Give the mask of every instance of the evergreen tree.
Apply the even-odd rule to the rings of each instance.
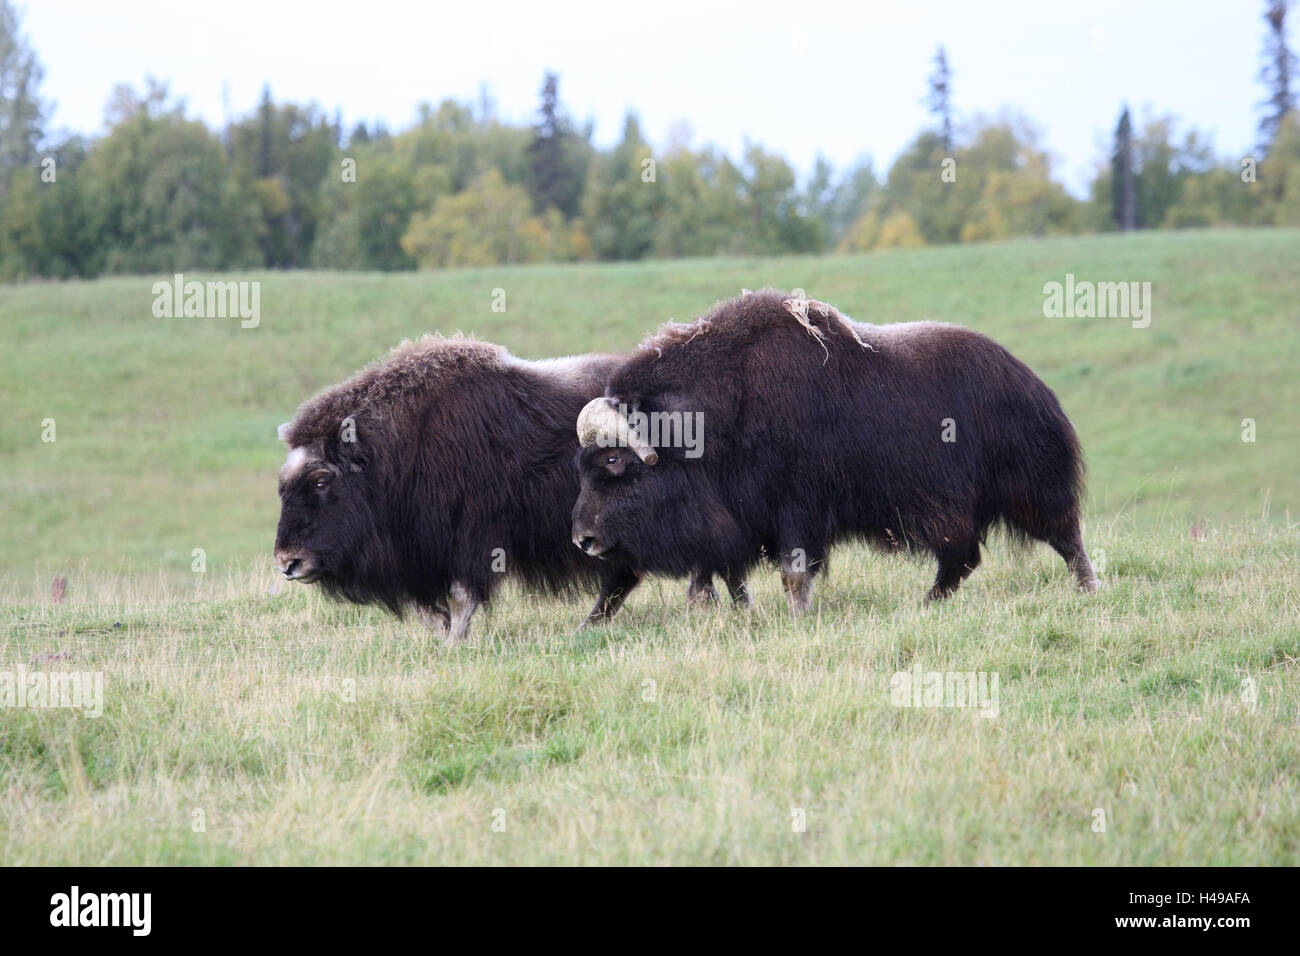
[[[558,96],[558,75],[548,71],[543,83],[539,122],[533,127],[533,137],[527,149],[529,163],[528,184],[535,210],[540,213],[553,206],[570,219],[578,213],[586,172],[586,159],[580,138],[561,111]]]
[[[257,157],[257,177],[264,178],[271,176],[274,170],[273,153],[273,143],[274,133],[273,129],[274,109],[268,84],[264,85],[261,102],[259,108],[259,147]]]
[[[1126,105],[1121,114],[1116,130],[1111,166],[1112,214],[1116,227],[1122,231],[1129,231],[1137,228],[1136,178],[1134,167],[1134,156],[1132,123],[1129,110]]]
[[[1267,111],[1259,123],[1260,151],[1266,154],[1271,147],[1286,114],[1296,108],[1295,96],[1291,88],[1291,79],[1297,68],[1296,58],[1288,46],[1286,21],[1290,0],[1269,0],[1264,17],[1268,27],[1265,49],[1265,64],[1261,69],[1259,77],[1269,90],[1269,98],[1263,102]]]
[[[929,86],[928,104],[930,112],[936,116],[939,124],[939,133],[943,150],[950,156],[953,148],[953,132],[951,102],[951,73],[945,49],[941,44],[938,49],[934,59],[934,69],[928,78]]]

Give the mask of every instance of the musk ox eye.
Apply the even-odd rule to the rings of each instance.
[[[322,491],[326,489],[328,485],[328,478],[323,476],[317,478],[315,481],[315,488]]]
[[[618,460],[617,456],[609,456],[606,460],[606,465],[610,465],[617,464]]]

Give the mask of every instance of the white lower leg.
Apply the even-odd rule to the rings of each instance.
[[[450,626],[445,640],[448,645],[461,643],[467,634],[471,617],[481,602],[460,582],[453,582],[449,594],[450,616]]]

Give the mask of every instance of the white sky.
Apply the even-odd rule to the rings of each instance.
[[[545,69],[559,71],[561,99],[577,121],[592,119],[599,144],[616,142],[626,110],[635,108],[653,145],[664,146],[674,125],[686,121],[697,145],[710,141],[737,157],[747,137],[777,151],[805,173],[821,151],[840,169],[861,155],[874,158],[878,175],[928,120],[922,100],[935,47],[948,48],[958,120],[1012,106],[1041,128],[1058,176],[1081,195],[1126,99],[1139,117],[1147,105],[1208,132],[1221,155],[1245,156],[1253,145],[1263,90],[1256,80],[1264,37],[1263,0],[1087,0],[1030,0],[758,3],[711,0],[589,3],[567,2],[280,2],[273,0],[22,0],[24,29],[47,71],[42,93],[56,104],[50,128],[99,133],[108,94],[119,81],[141,88],[146,74],[166,80],[194,113],[216,128],[223,119],[223,83],[235,117],[253,110],[267,81],[276,101],[314,101],[330,113],[341,108],[345,126],[380,117],[393,132],[410,124],[420,101],[475,99],[486,81],[504,120],[531,122]]]

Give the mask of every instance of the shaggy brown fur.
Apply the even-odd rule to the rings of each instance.
[[[1083,461],[1074,430],[1052,392],[1032,371],[991,340],[969,329],[932,322],[879,326],[852,322],[826,304],[768,290],[723,302],[695,323],[665,325],[614,371],[605,394],[635,412],[703,412],[705,432],[702,457],[688,459],[679,448],[659,448],[659,464],[649,467],[626,449],[585,448],[578,457],[583,489],[574,510],[573,534],[587,549],[648,572],[741,575],[765,553],[777,558],[793,609],[808,608],[812,581],[835,541],[858,538],[889,550],[924,550],[935,556],[939,567],[929,598],[946,598],[979,563],[981,543],[992,526],[1053,545],[1087,591],[1097,587],[1079,532]]]

